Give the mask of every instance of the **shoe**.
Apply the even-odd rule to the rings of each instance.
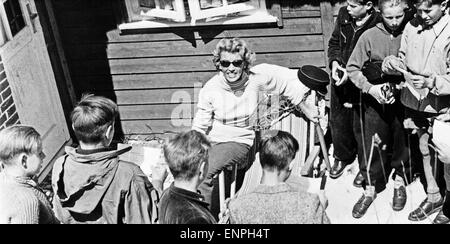
[[[365,215],[365,214],[370,206],[374,200],[374,197],[366,196],[363,194],[362,196],[354,206],[352,212],[352,216],[355,218],[360,218]]]
[[[418,208],[409,214],[408,219],[411,221],[420,221],[424,220],[430,215],[441,210],[443,205],[443,197],[439,202],[433,203],[428,201],[427,197],[420,205]]]
[[[355,178],[353,182],[353,185],[356,187],[361,188],[365,179],[361,172],[358,172],[358,173]]]
[[[348,164],[349,163],[339,160],[335,159],[334,163],[331,169],[330,176],[332,179],[336,179],[340,177],[343,173],[345,168]]]
[[[446,216],[445,215],[443,212],[443,210],[441,210],[438,214],[433,221],[433,224],[446,224],[450,223],[450,219]]]
[[[402,211],[405,206],[407,199],[406,189],[404,186],[400,186],[400,188],[396,189],[394,189],[393,200],[393,202],[392,207],[394,211]]]

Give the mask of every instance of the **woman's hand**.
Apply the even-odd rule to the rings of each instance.
[[[348,74],[345,68],[341,67],[337,61],[333,61],[332,64],[332,78],[335,82],[335,86],[339,86],[345,83],[348,79]],[[340,77],[339,73],[342,73],[342,77]]]
[[[392,96],[391,96],[387,98],[384,95],[382,90],[384,86],[384,84],[380,84],[378,85],[374,85],[369,89],[368,93],[378,101],[378,103],[383,104],[392,104],[395,102],[395,98]]]

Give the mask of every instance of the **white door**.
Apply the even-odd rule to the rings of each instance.
[[[40,133],[43,138],[44,152],[47,156],[45,160],[43,169],[55,155],[64,144],[70,139],[54,75],[50,61],[40,23],[36,13],[36,8],[33,0],[0,0],[1,4],[0,9],[0,13],[2,25],[2,33],[0,53],[5,69],[7,78],[11,88],[14,101],[19,117],[20,123],[26,125],[31,125]]]

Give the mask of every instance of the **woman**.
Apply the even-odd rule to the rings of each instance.
[[[250,123],[250,116],[257,108],[259,95],[263,92],[269,90],[287,97],[294,105],[298,105],[308,119],[317,121],[318,112],[315,106],[315,97],[309,95],[310,86],[306,86],[299,81],[298,71],[274,65],[262,64],[249,69],[255,58],[255,54],[251,52],[243,40],[236,39],[223,39],[217,45],[213,53],[214,57],[213,62],[219,72],[204,85],[199,94],[198,109],[193,122],[193,128],[208,135],[213,144],[209,152],[209,168],[206,178],[199,188],[206,201],[212,205],[213,213],[216,217],[218,213],[217,202],[211,200],[213,185],[213,177],[218,174],[225,168],[236,164],[239,170],[245,168],[250,160],[250,152],[255,136]]]

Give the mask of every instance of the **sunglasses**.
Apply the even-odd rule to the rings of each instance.
[[[241,67],[242,63],[243,65],[243,60],[236,60],[232,62],[223,60],[219,62],[221,63],[220,64],[221,66],[226,68],[230,66],[230,64],[233,64],[234,67]]]

